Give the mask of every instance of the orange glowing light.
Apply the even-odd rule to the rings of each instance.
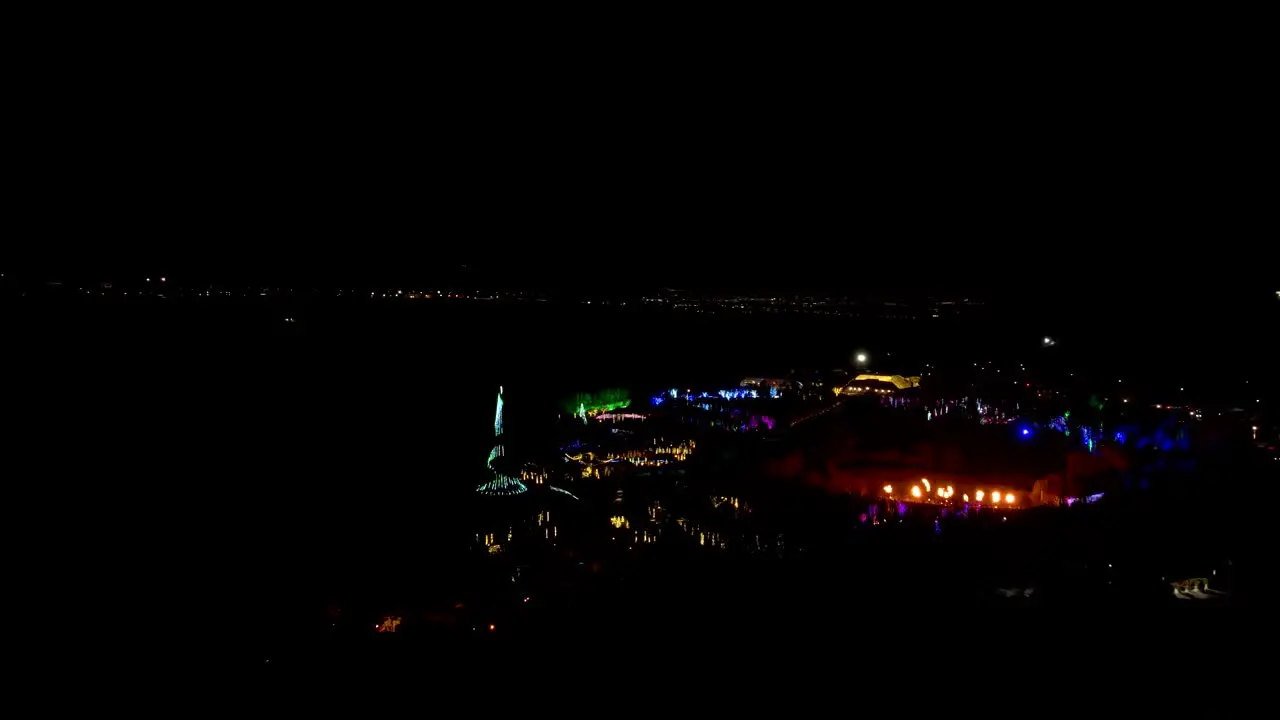
[[[946,493],[944,488],[938,488],[937,492],[936,490],[937,495],[941,498],[945,498],[946,497]]]
[[[912,486],[911,493],[913,497],[920,498],[922,495],[921,489],[917,486]]]
[[[932,490],[929,480],[923,477],[921,481],[924,486],[925,492],[931,492]]]
[[[992,493],[991,500],[992,503],[1000,503],[1000,492],[996,491]]]
[[[970,500],[969,495],[967,494],[963,494],[962,496],[962,500],[967,504]]]
[[[884,493],[888,495],[893,495],[893,489],[892,485],[886,484],[883,488]]]
[[[1015,496],[1011,493],[1007,493],[1005,496],[1005,502],[1009,504],[1013,504],[1015,500]]]
[[[491,631],[494,631],[496,628],[494,624],[489,624],[488,628],[490,632]]]
[[[985,494],[983,490],[977,490],[975,495],[976,501],[980,502],[984,500]]]

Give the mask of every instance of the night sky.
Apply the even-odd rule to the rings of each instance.
[[[323,17],[169,18],[170,32],[156,32],[157,17],[41,19],[30,27],[33,49],[15,90],[18,151],[9,164],[20,181],[9,199],[24,230],[0,262],[41,275],[160,273],[233,281],[318,283],[411,283],[434,279],[466,263],[472,273],[508,286],[850,287],[1055,294],[1086,286],[1094,293],[1177,285],[1215,294],[1275,284],[1256,254],[1267,231],[1259,139],[1270,122],[1251,80],[1248,42],[1222,53],[1170,54],[1154,47],[1156,18],[1136,37],[1119,19],[1087,43],[1065,27],[1017,34],[990,18],[853,18],[824,32],[744,32],[749,17],[676,23],[660,38],[642,31],[658,18],[635,18],[615,32],[580,33],[582,19],[448,16],[419,17],[394,29],[387,19]]]

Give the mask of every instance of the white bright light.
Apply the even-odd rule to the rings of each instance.
[[[856,357],[856,362],[861,363],[865,363],[867,360],[867,356],[863,353],[859,353]]]

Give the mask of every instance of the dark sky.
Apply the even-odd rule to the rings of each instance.
[[[1191,278],[1226,285],[1263,272],[1250,258],[1262,238],[1273,238],[1264,179],[1274,166],[1271,114],[1247,40],[1212,45],[1158,32],[1160,23],[1053,24],[1030,17],[1020,33],[989,18],[862,18],[777,24],[765,17],[703,18],[327,17],[111,17],[37,22],[16,74],[12,168],[19,181],[8,199],[24,229],[7,250],[9,265],[121,271],[135,266],[214,275],[408,281],[460,262],[513,282],[673,283],[810,286],[843,282],[852,272],[868,285],[983,287],[1011,282],[1058,285],[1116,277],[1128,282]]]

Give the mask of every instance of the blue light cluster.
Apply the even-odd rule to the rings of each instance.
[[[1096,444],[1095,433],[1092,427],[1088,426],[1081,426],[1081,438],[1089,452],[1093,452]]]

